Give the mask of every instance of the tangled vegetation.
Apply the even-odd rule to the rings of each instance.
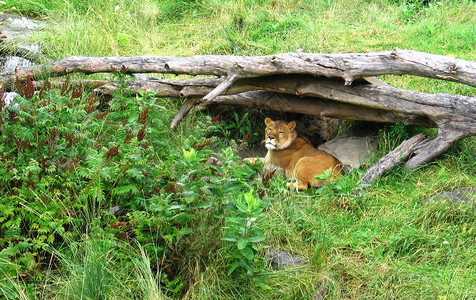
[[[355,170],[319,189],[310,189],[300,194],[286,189],[285,177],[272,173],[261,173],[261,166],[252,166],[241,161],[236,152],[262,140],[262,131],[255,128],[263,121],[246,113],[232,112],[229,119],[195,111],[174,132],[167,127],[181,104],[142,93],[133,97],[120,90],[107,102],[80,86],[66,82],[61,89],[52,89],[48,79],[36,93],[30,80],[17,83],[18,96],[11,102],[0,101],[0,298],[15,299],[311,299],[322,293],[330,299],[355,298],[388,299],[474,299],[476,213],[474,201],[459,203],[432,200],[433,194],[476,186],[476,139],[461,140],[452,150],[430,164],[413,171],[398,167],[361,192],[354,190],[364,170]],[[74,55],[112,55],[265,54],[290,51],[328,52],[375,51],[398,47],[474,59],[476,5],[471,1],[308,1],[298,0],[126,1],[46,1],[16,0],[1,4],[6,9],[51,20],[51,27],[35,35],[51,59]],[[389,76],[384,80],[401,87],[429,92],[445,92],[476,96],[474,89],[461,85],[418,78]],[[409,128],[399,124],[380,130],[378,157],[421,128]],[[300,257],[305,265],[274,271],[268,264],[267,253],[280,249]],[[128,79],[119,69],[114,76],[124,84]]]

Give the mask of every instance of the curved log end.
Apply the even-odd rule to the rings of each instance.
[[[450,148],[457,142],[464,137],[469,135],[466,133],[464,133],[447,129],[443,129],[445,130],[440,130],[438,137],[432,140],[425,146],[421,150],[417,151],[417,155],[413,157],[405,164],[405,168],[412,169],[429,162],[433,160],[437,157],[445,152]]]

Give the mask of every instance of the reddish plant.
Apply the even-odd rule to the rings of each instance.
[[[128,133],[123,142],[125,144],[129,143],[132,137],[132,129],[129,129]]]
[[[262,190],[258,195],[259,199],[262,199],[263,198],[265,194],[265,190]]]
[[[116,156],[118,154],[118,150],[120,145],[121,144],[114,146],[109,149],[106,154],[106,159],[109,160]]]
[[[72,94],[70,99],[72,100],[77,98],[81,98],[83,93],[82,84],[81,82],[77,87],[72,89]]]
[[[65,96],[67,94],[71,91],[71,87],[69,87],[69,86],[70,77],[69,74],[63,83],[61,90],[61,96]]]
[[[17,86],[20,96],[21,96],[27,99],[31,99],[33,97],[35,90],[35,88],[32,80],[30,75],[27,76],[26,85],[24,85],[21,81],[19,77],[16,77],[16,82]]]
[[[44,91],[48,91],[51,90],[51,84],[49,80],[49,77],[47,77],[44,83],[43,84],[43,85],[39,92],[39,96],[40,100],[43,100],[44,98]]]
[[[210,139],[207,140],[203,143],[199,145],[196,145],[196,143],[193,144],[192,147],[193,148],[198,151],[203,149],[207,146],[211,144],[212,140]]]
[[[242,141],[244,143],[248,140],[250,136],[250,132],[247,133],[243,136]]]
[[[67,134],[65,135],[65,139],[67,142],[67,148],[70,148],[72,146],[75,139],[74,133],[69,133],[71,134]]]
[[[137,135],[137,139],[138,141],[142,141],[144,139],[145,135],[145,125],[138,131]]]
[[[216,114],[213,118],[212,116],[211,122],[214,123],[215,123],[219,120],[221,115],[219,113],[217,116]]]
[[[149,147],[150,143],[148,140],[146,143],[142,143],[141,145],[143,149],[147,149]]]
[[[142,124],[145,124],[147,120],[149,109],[150,107],[149,106],[139,115],[138,122]]]
[[[2,89],[1,91],[0,89],[0,110],[2,110],[5,105],[6,104],[4,99],[5,93],[6,92]]]
[[[276,171],[276,169],[274,169],[274,170],[268,173],[263,174],[262,176],[262,180],[263,186],[267,186],[269,182],[270,179],[272,178]]]
[[[106,116],[109,112],[107,111],[103,111],[105,112],[102,112],[94,116],[95,119],[101,119]]]

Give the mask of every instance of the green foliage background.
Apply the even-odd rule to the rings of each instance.
[[[475,295],[475,202],[460,204],[421,201],[441,191],[476,186],[475,137],[460,141],[453,149],[430,164],[412,171],[397,167],[360,194],[353,191],[364,170],[357,170],[322,188],[298,194],[285,188],[284,177],[259,174],[259,168],[242,163],[235,152],[247,146],[245,135],[259,141],[249,116],[235,112],[229,120],[218,120],[200,112],[193,113],[173,132],[167,127],[181,103],[172,99],[158,99],[144,93],[133,97],[120,90],[106,108],[85,89],[72,85],[54,90],[45,85],[42,92],[33,95],[29,81],[17,85],[21,95],[11,104],[1,103],[0,124],[0,298],[113,299],[311,299],[324,288],[328,298],[425,299],[471,299]],[[397,47],[448,55],[469,60],[476,59],[476,6],[473,1],[358,0],[354,1],[258,0],[189,0],[47,1],[17,0],[0,4],[0,8],[46,20],[48,26],[33,35],[49,58],[58,59],[72,55],[98,56],[223,54],[260,55],[300,50],[307,52],[363,52],[387,50]],[[398,87],[433,93],[442,92],[476,96],[475,89],[459,84],[412,77],[385,76],[384,80]],[[268,250],[284,250],[301,257],[307,265],[283,270],[271,270],[265,263]],[[416,130],[399,124],[380,131],[380,156]],[[113,77],[124,84],[130,79],[119,71]]]

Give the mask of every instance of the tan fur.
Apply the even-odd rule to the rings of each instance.
[[[265,162],[274,164],[285,169],[287,176],[297,181],[297,186],[298,190],[307,189],[309,185],[316,187],[321,186],[326,182],[314,179],[315,175],[323,174],[325,170],[331,169],[331,179],[341,175],[342,164],[333,156],[312,146],[309,140],[299,136],[295,130],[296,124],[294,121],[287,123],[283,121],[274,121],[267,117],[265,120],[266,127],[265,132],[265,145],[268,151]]]

